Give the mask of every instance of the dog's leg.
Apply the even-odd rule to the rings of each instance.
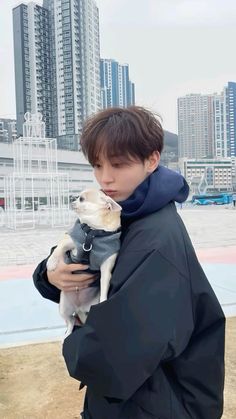
[[[64,337],[65,340],[70,334],[71,334],[74,327],[75,322],[75,318],[74,320],[70,319],[72,320],[67,321],[67,328],[66,333]]]
[[[107,300],[107,296],[111,278],[111,273],[115,263],[117,257],[117,253],[116,253],[112,255],[107,259],[105,260],[101,266],[100,271],[101,269],[100,288],[100,302]]]
[[[63,259],[64,254],[69,250],[75,249],[75,245],[72,239],[69,234],[65,234],[65,235],[58,245],[54,250],[52,254],[49,258],[47,262],[47,269],[50,271],[56,270],[55,269],[60,259]]]
[[[67,325],[67,329],[66,333],[65,338],[72,332],[75,322],[75,318],[73,316],[77,308],[77,301],[78,297],[76,293],[74,292],[65,292],[61,291],[59,309],[59,311],[61,315],[65,320]]]
[[[74,314],[77,314],[82,324],[84,324],[87,318],[88,313],[90,309],[91,305],[99,303],[99,291],[98,287],[89,287],[84,289],[79,290],[79,292],[72,291],[68,292],[61,292],[59,310],[61,315],[65,320],[67,325],[67,329],[66,333],[65,338],[71,333],[75,324],[75,319]]]

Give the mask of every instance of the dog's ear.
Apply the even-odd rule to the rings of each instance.
[[[122,209],[123,208],[110,197],[109,196],[105,196],[102,198],[105,204],[105,207],[110,210],[113,211],[121,211]]]

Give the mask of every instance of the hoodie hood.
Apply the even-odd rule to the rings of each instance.
[[[184,202],[187,198],[189,193],[189,187],[186,181],[182,175],[163,166],[157,166],[159,167],[138,186],[130,197],[123,201],[118,202],[122,208],[122,217],[126,218],[141,217],[150,214],[159,210],[172,201],[180,203]]]

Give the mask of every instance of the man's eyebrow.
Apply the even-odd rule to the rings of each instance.
[[[118,155],[120,156],[111,156],[110,159],[111,160],[128,161],[132,161],[130,160],[132,159],[126,156]]]

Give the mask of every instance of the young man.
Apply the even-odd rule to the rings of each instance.
[[[107,301],[93,306],[84,325],[75,327],[71,335],[64,340],[63,353],[70,375],[87,386],[83,417],[88,419],[220,419],[223,409],[224,362],[224,338],[225,318],[213,291],[200,266],[183,223],[176,210],[174,201],[182,202],[188,197],[188,187],[183,177],[159,164],[163,143],[163,130],[153,114],[141,107],[131,107],[126,109],[112,108],[105,110],[90,118],[84,127],[81,139],[81,147],[94,169],[95,176],[102,189],[122,206],[122,224],[121,247],[113,273]],[[62,263],[54,272],[46,273],[46,260],[39,265],[34,274],[35,285],[44,297],[59,302],[60,290],[74,290],[76,286],[81,287],[88,286],[95,279],[89,274],[71,274],[77,269],[81,269],[81,265],[66,265]]]

